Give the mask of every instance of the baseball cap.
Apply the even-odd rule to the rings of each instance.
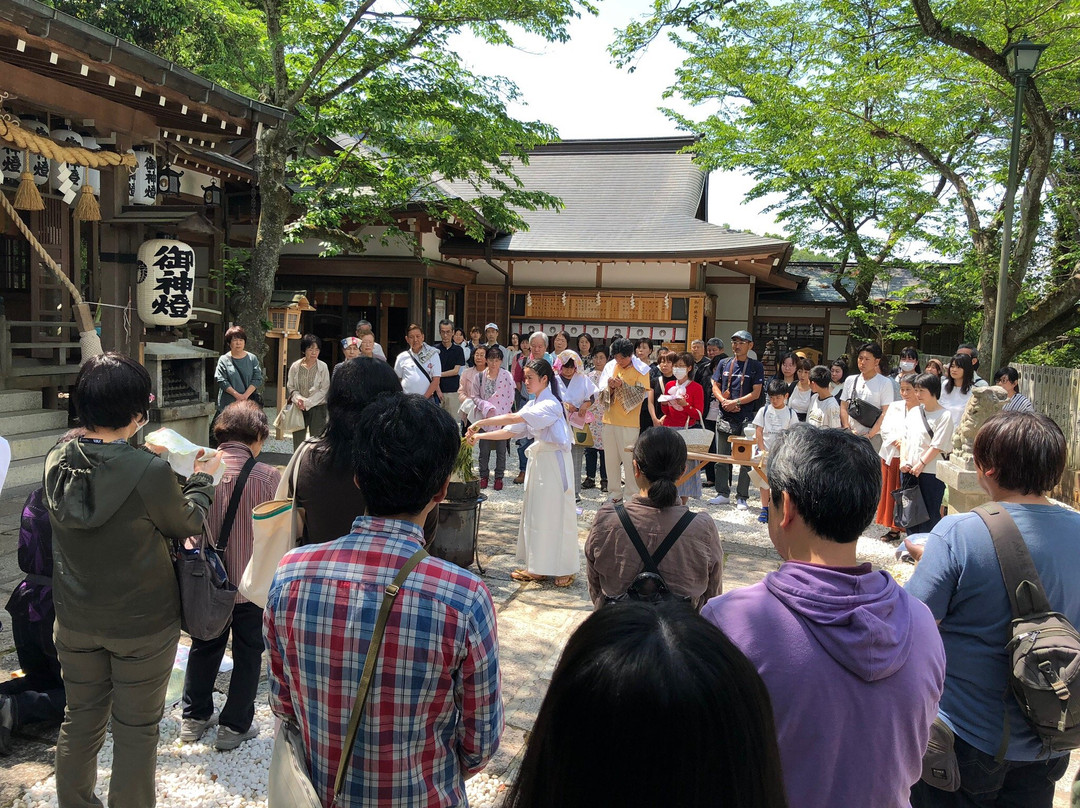
[[[739,330],[732,334],[731,337],[732,340],[741,340],[751,342],[753,342],[753,337],[749,331],[743,330]]]
[[[497,324],[493,322],[489,322],[485,327],[485,330],[489,329],[493,329],[497,331],[499,330],[499,328]]]

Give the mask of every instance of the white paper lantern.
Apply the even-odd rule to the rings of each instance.
[[[129,181],[129,202],[134,205],[154,205],[158,192],[158,167],[152,151],[146,147],[136,147],[132,150],[136,157],[136,169]]]
[[[50,162],[48,158],[42,155],[30,153],[29,157],[31,165],[31,171],[35,184],[39,186],[44,185],[49,181],[50,169]],[[50,133],[47,125],[33,116],[22,116],[20,120],[22,127],[36,134],[48,137]]]
[[[85,182],[90,185],[95,195],[99,195],[100,191],[100,169],[86,168]],[[83,134],[83,147],[90,151],[97,152],[102,151],[98,145],[96,138],[88,134]]]
[[[192,304],[195,275],[194,250],[186,243],[170,239],[155,239],[144,242],[139,248],[137,254],[137,305],[139,317],[148,325],[169,326],[183,325],[193,318]]]
[[[53,161],[50,176],[50,187],[63,195],[69,204],[77,197],[77,193],[85,180],[85,168],[77,165]],[[80,134],[66,127],[53,130],[49,133],[50,138],[59,143],[82,147],[83,139]]]

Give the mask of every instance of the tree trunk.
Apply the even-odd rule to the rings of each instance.
[[[265,337],[267,309],[274,286],[290,204],[290,193],[285,184],[288,146],[286,123],[276,127],[265,127],[257,141],[257,150],[259,171],[258,182],[261,205],[251,263],[249,288],[242,298],[238,318],[248,337],[247,349],[266,363],[266,342]]]

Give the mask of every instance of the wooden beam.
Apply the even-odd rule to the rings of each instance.
[[[601,289],[603,285],[603,262],[596,262],[596,273],[595,280],[596,288]]]
[[[77,120],[94,119],[97,131],[114,131],[134,135],[137,139],[158,140],[159,127],[151,116],[67,85],[9,64],[4,72],[3,84],[6,91],[26,102],[43,108],[60,116]]]

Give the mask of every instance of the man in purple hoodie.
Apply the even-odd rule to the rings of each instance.
[[[920,778],[923,755],[944,685],[945,653],[934,619],[925,605],[906,593],[887,573],[856,561],[856,539],[874,519],[881,485],[880,462],[869,442],[843,431],[798,424],[787,431],[767,462],[772,501],[768,521],[770,538],[785,563],[760,583],[712,599],[701,614],[723,630],[753,663],[764,680],[772,700],[789,804],[801,808],[871,807],[908,808],[911,787]]]

